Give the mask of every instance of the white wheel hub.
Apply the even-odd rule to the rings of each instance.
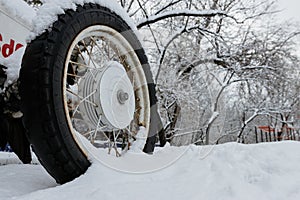
[[[128,126],[133,119],[134,115],[135,107],[135,99],[134,90],[131,82],[123,66],[119,63],[114,61],[109,61],[104,68],[94,70],[90,70],[90,73],[87,73],[85,79],[83,79],[79,85],[79,91],[80,95],[87,97],[89,95],[88,100],[81,104],[80,109],[85,114],[83,117],[90,122],[93,127],[104,126],[106,130],[123,129]],[[88,102],[95,102],[97,106],[95,106]]]

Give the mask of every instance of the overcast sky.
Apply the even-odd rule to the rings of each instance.
[[[300,0],[278,0],[280,8],[280,9],[284,9],[282,13],[279,14],[279,15],[283,20],[287,20],[292,19],[298,21],[300,25]],[[296,48],[298,53],[300,54],[300,36],[299,36],[295,38],[295,40],[297,43],[298,48]]]
[[[300,0],[278,0],[280,8],[280,9],[284,9],[282,13],[280,13],[280,16],[286,19],[290,19],[293,18],[298,21],[300,22]]]

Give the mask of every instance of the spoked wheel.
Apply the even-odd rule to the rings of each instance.
[[[69,10],[54,23],[52,29],[38,37],[28,45],[23,59],[20,77],[21,84],[22,108],[24,115],[24,123],[28,131],[28,136],[39,159],[48,172],[60,183],[69,181],[84,173],[90,164],[89,159],[93,156],[85,141],[97,148],[107,148],[108,152],[114,151],[117,156],[121,156],[130,146],[141,129],[148,134],[153,124],[150,127],[151,106],[155,106],[156,101],[154,88],[151,74],[144,51],[130,27],[116,14],[108,9],[95,4],[86,4],[78,7],[76,11]]]
[[[64,105],[67,119],[69,126],[74,137],[78,137],[78,134],[85,136],[95,147],[108,146],[109,150],[114,149],[117,156],[121,155],[117,145],[119,144],[123,150],[127,150],[131,141],[142,126],[149,129],[150,115],[150,104],[146,78],[141,64],[133,48],[122,35],[115,30],[107,26],[99,25],[93,25],[80,32],[70,46],[65,63],[63,81]]]

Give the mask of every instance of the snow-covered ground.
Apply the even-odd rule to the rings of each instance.
[[[133,200],[137,199],[150,200],[170,199],[174,200],[193,199],[197,200],[202,199],[208,200],[225,199],[252,199],[293,200],[300,199],[300,142],[281,142],[277,143],[246,145],[231,143],[215,146],[198,147],[194,146],[184,147],[167,147],[158,149],[152,156],[132,152],[119,159],[106,154],[101,162],[95,161],[86,174],[71,182],[64,185],[57,185],[40,165],[29,165],[11,164],[17,161],[12,154],[0,153],[0,162],[8,165],[0,166],[0,199],[53,200],[57,199],[72,200],[100,199],[107,200],[112,199]]]

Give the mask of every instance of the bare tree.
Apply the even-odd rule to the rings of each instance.
[[[275,103],[268,102],[272,95],[272,99],[278,99],[279,93],[270,92],[283,88],[276,82],[283,83],[286,79],[286,70],[282,68],[289,68],[288,63],[296,59],[292,54],[291,43],[293,37],[298,34],[296,31],[270,23],[266,19],[275,13],[273,1],[263,1],[211,0],[201,1],[183,0],[181,1],[172,1],[159,4],[152,1],[137,1],[137,6],[133,16],[137,16],[137,25],[146,36],[145,40],[148,47],[148,51],[152,65],[157,68],[155,79],[160,91],[162,112],[166,112],[165,119],[166,126],[172,127],[170,137],[175,141],[176,136],[182,138],[176,144],[185,144],[197,141],[196,137],[188,136],[197,133],[200,139],[206,136],[205,143],[210,143],[209,136],[212,132],[212,128],[224,118],[224,110],[231,108],[235,101],[245,100],[240,107],[240,113],[247,113],[242,121],[239,113],[231,115],[238,117],[232,120],[240,121],[239,130],[235,131],[240,138],[243,134],[244,130],[259,115],[270,115],[271,111],[275,109]],[[252,96],[250,102],[249,95],[242,87],[250,87]],[[226,102],[232,93],[236,94],[230,103]],[[168,109],[175,105],[181,109]],[[266,97],[260,93],[268,90]],[[277,112],[283,109],[278,107]]]

